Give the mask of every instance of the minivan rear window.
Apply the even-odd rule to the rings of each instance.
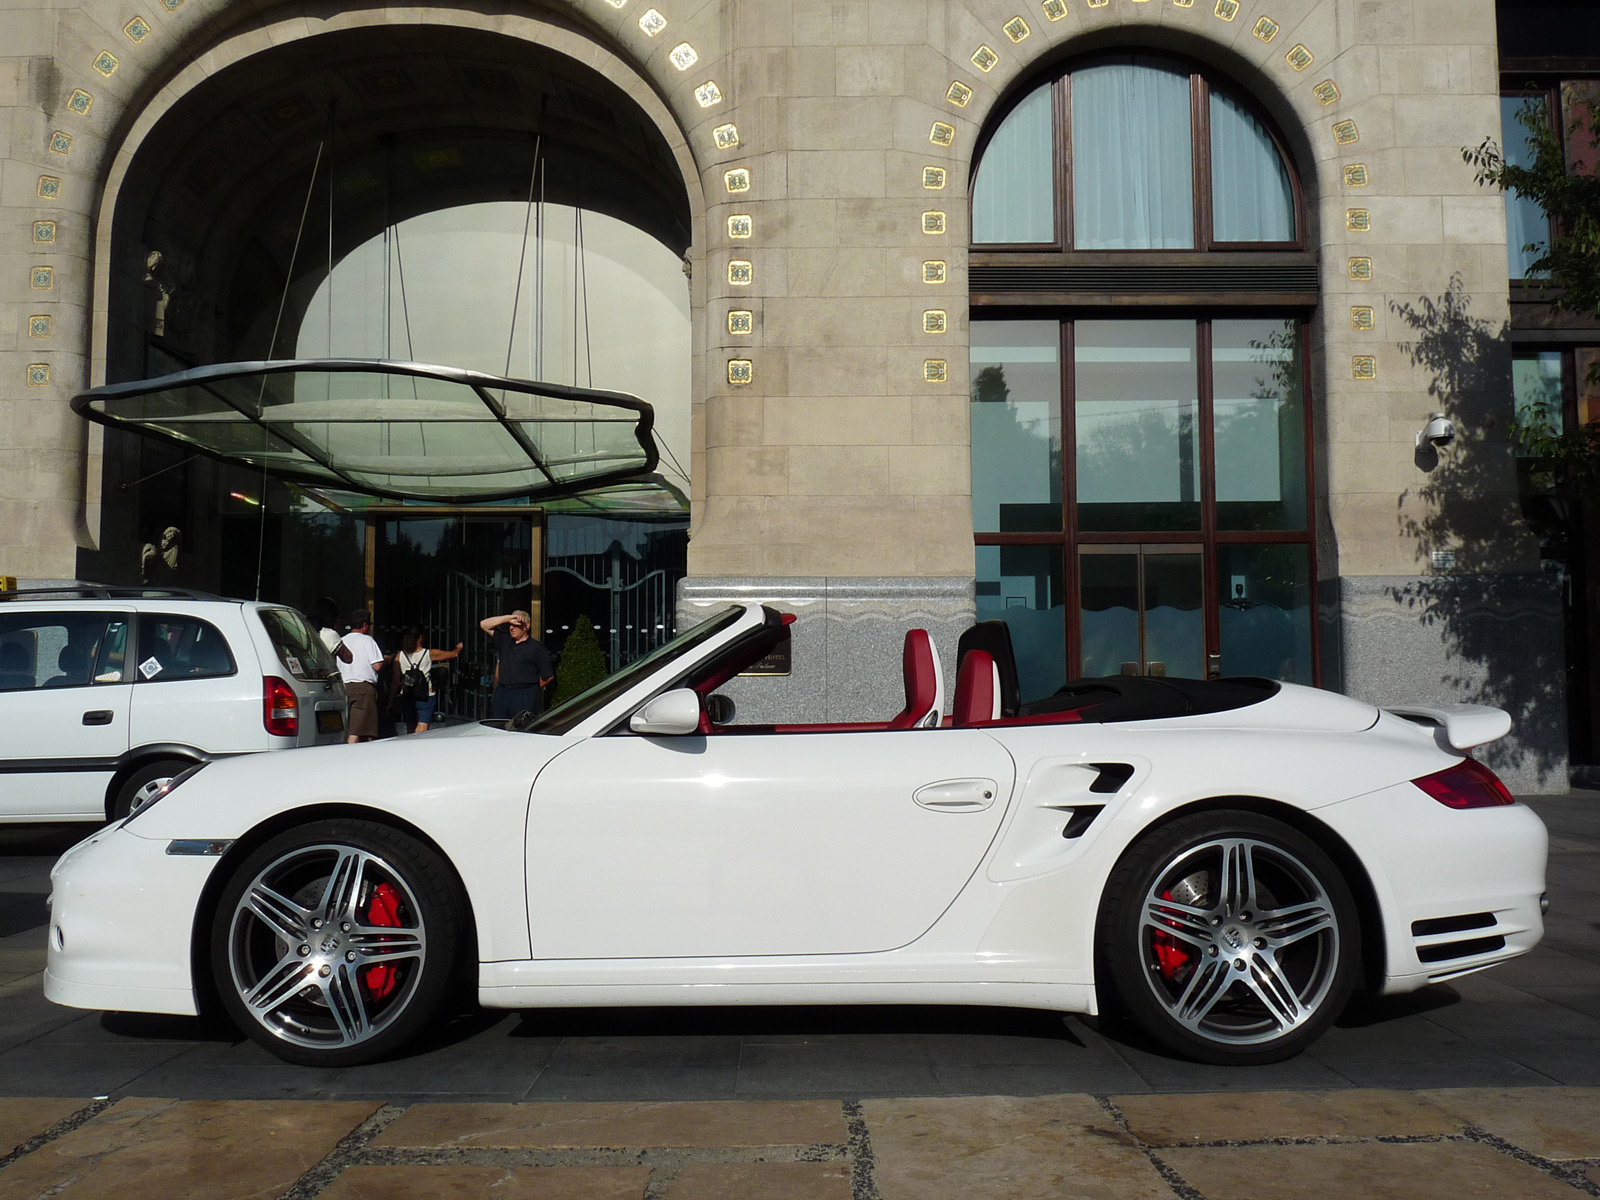
[[[333,657],[304,616],[294,609],[280,608],[258,609],[258,614],[285,670],[301,681],[324,680],[337,669]]]

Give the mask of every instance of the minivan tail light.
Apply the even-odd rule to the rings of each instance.
[[[263,679],[263,715],[265,731],[274,736],[293,737],[298,736],[298,700],[292,688],[284,679],[268,676]]]
[[[1453,766],[1412,781],[1417,787],[1442,804],[1453,809],[1467,809],[1510,805],[1516,802],[1505,786],[1489,768],[1470,758],[1465,758]]]

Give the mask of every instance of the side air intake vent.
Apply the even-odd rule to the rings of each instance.
[[[1491,928],[1496,924],[1496,917],[1490,913],[1475,913],[1454,916],[1420,920],[1412,922],[1411,931],[1414,937],[1422,937],[1462,932],[1476,929]]]

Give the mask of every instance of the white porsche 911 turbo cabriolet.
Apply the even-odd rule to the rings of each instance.
[[[1355,986],[1397,994],[1524,954],[1541,938],[1547,838],[1542,822],[1464,751],[1508,732],[1506,713],[1474,705],[1382,710],[1336,694],[1263,680],[1075,680],[1052,697],[1021,705],[1006,626],[984,621],[963,636],[951,714],[927,633],[905,636],[905,710],[877,724],[740,725],[720,688],[787,638],[789,617],[755,604],[729,608],[563,705],[509,725],[474,724],[392,741],[221,761],[184,773],[158,798],[67,852],[54,870],[45,992],[58,1004],[189,1015],[216,1004],[255,1039],[295,1064],[346,1065],[390,1054],[446,1012],[466,983],[484,1006],[974,1003],[1093,1013],[1113,1006],[1171,1049],[1206,1062],[1255,1064],[1294,1055],[1335,1019]]]

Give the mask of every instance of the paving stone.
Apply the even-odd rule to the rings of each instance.
[[[823,1163],[690,1164],[680,1171],[664,1194],[665,1200],[852,1200],[851,1171],[849,1165],[842,1163]]]
[[[204,1197],[208,1200],[272,1200],[332,1151],[337,1142],[378,1109],[376,1103],[230,1102],[178,1102],[160,1099],[124,1099],[90,1121],[0,1170],[0,1195],[11,1197],[49,1196],[53,1200],[171,1200],[175,1197]]]
[[[1452,1141],[1402,1145],[1366,1142],[1331,1145],[1177,1148],[1161,1152],[1161,1157],[1208,1200],[1359,1200],[1574,1200],[1574,1190],[1526,1164],[1478,1144]]]
[[[757,1147],[846,1143],[848,1135],[839,1103],[823,1101],[779,1102],[621,1103],[422,1104],[411,1107],[379,1136],[374,1145],[435,1148],[482,1148]]]
[[[1455,1115],[1522,1149],[1550,1160],[1600,1158],[1600,1087],[1535,1087],[1508,1089],[1452,1089],[1426,1093],[1427,1097]]]
[[[18,1146],[43,1132],[90,1102],[82,1099],[32,1099],[0,1099],[0,1158],[9,1153]]]
[[[1348,1090],[1336,1091],[1114,1096],[1133,1133],[1149,1146],[1283,1138],[1348,1138],[1440,1135],[1458,1132],[1459,1122],[1441,1108],[1423,1098],[1400,1092]]]
[[[1069,1196],[1086,1200],[1170,1200],[1174,1195],[1145,1155],[1100,1105],[1085,1095],[1026,1098],[988,1097],[866,1101],[863,1108],[875,1160],[877,1183],[882,1200],[1016,1200]]]
[[[452,1165],[417,1165],[413,1166],[356,1166],[345,1169],[329,1187],[320,1192],[318,1200],[476,1200],[487,1197],[497,1200],[640,1200],[646,1191],[651,1171],[646,1167],[512,1167]]]

